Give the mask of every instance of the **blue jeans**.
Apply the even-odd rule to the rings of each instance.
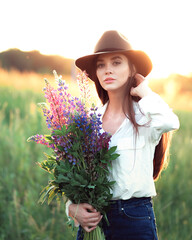
[[[103,229],[107,240],[158,240],[154,213],[151,198],[134,198],[127,200],[117,200],[111,201],[111,206],[107,214],[107,215],[110,224],[109,227],[103,219],[102,225],[103,223]],[[78,232],[77,240],[82,240],[84,239],[80,236],[81,226]]]

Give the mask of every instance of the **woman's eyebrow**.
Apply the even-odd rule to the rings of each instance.
[[[115,60],[118,59],[122,60],[123,59],[119,56],[115,56],[111,58],[111,60]]]
[[[111,60],[115,60],[118,59],[122,60],[123,59],[119,56],[115,56],[111,58]],[[99,62],[104,61],[102,58],[99,58],[97,61],[97,62],[101,61]]]
[[[97,62],[101,62],[105,60],[102,59],[97,59]]]

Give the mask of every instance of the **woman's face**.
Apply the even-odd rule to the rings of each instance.
[[[127,57],[125,55],[118,53],[106,53],[108,54],[103,54],[98,57],[96,64],[96,74],[101,86],[108,92],[113,91],[122,91],[126,89],[124,87],[127,82],[130,75],[130,70]]]

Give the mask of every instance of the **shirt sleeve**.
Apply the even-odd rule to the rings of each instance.
[[[65,207],[66,214],[68,218],[71,217],[73,216],[70,216],[69,211],[69,207],[72,203],[72,201],[68,200],[65,205],[66,209]],[[74,218],[73,218],[75,225],[75,227],[79,227],[79,225],[78,221]]]
[[[145,116],[149,122],[149,125],[151,130],[151,134],[152,140],[158,143],[163,133],[178,129],[179,127],[179,121],[178,117],[174,114],[171,108],[167,105],[159,95],[153,92],[152,92],[147,96],[143,97],[139,102],[139,106],[141,110],[141,111]]]
[[[69,206],[73,203],[69,200],[68,200],[65,205],[66,208],[65,209],[67,217],[69,217]]]

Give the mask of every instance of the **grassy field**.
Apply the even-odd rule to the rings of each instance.
[[[157,181],[156,186],[158,195],[154,200],[155,210],[157,221],[159,235],[161,240],[176,240],[183,239],[188,240],[192,239],[192,179],[191,175],[192,165],[191,157],[192,135],[192,112],[186,112],[180,111],[176,113],[178,114],[180,121],[180,128],[175,134],[172,141],[170,161],[167,170],[163,172],[161,178]]]
[[[71,240],[75,238],[66,224],[65,208],[63,202],[59,203],[55,201],[49,206],[47,204],[41,205],[37,203],[41,189],[46,185],[49,178],[48,174],[39,168],[35,162],[43,160],[43,155],[44,147],[33,143],[27,143],[26,139],[30,136],[37,133],[47,133],[46,127],[41,113],[35,104],[44,101],[43,93],[39,90],[43,87],[43,83],[38,80],[31,80],[26,77],[26,82],[17,76],[15,82],[10,79],[10,75],[4,83],[0,75],[0,158],[0,240]],[[156,184],[158,196],[154,199],[154,204],[157,221],[158,231],[160,240],[188,240],[192,239],[192,181],[191,173],[192,167],[191,155],[192,137],[192,112],[188,111],[177,111],[181,124],[180,130],[174,134],[171,149],[171,156],[170,163],[168,167]],[[75,92],[77,87],[72,87]],[[37,76],[42,79],[43,76]]]

